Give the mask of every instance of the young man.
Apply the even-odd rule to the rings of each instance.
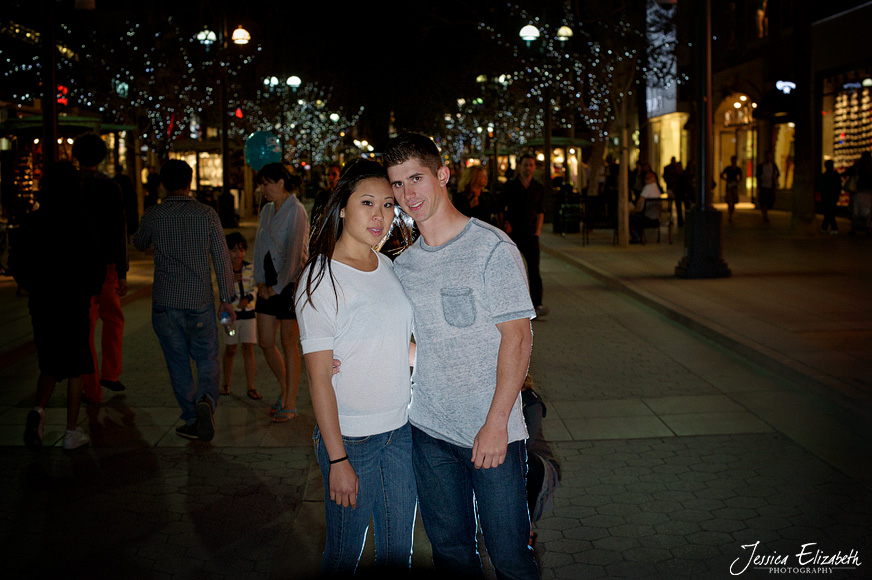
[[[133,241],[136,248],[142,251],[154,246],[154,275],[152,323],[164,353],[174,393],[182,411],[180,418],[185,422],[175,432],[184,438],[210,441],[214,434],[213,412],[218,399],[219,366],[217,325],[209,264],[210,254],[219,285],[220,311],[228,313],[235,322],[235,315],[231,302],[233,295],[233,275],[226,241],[216,211],[189,196],[193,171],[186,162],[171,159],[161,168],[160,177],[168,195],[164,202],[146,211]],[[192,358],[197,366],[197,386],[193,381],[190,364]]]
[[[522,259],[514,243],[502,231],[459,213],[450,201],[446,185],[450,176],[433,141],[420,135],[404,134],[391,141],[383,157],[398,205],[414,219],[422,237],[395,260],[395,270],[414,308],[417,350],[413,378],[413,400],[409,412],[413,435],[415,472],[423,521],[433,549],[434,564],[438,570],[466,577],[484,578],[476,545],[476,510],[497,578],[536,579],[539,573],[529,543],[530,529],[525,486],[527,433],[522,413],[520,393],[526,374],[532,346],[531,320],[535,315],[526,284]]]
[[[503,193],[503,203],[505,211],[504,229],[523,256],[526,264],[531,296],[537,316],[545,316],[551,310],[542,304],[543,296],[543,286],[539,268],[540,258],[539,238],[544,221],[544,186],[533,177],[537,164],[531,154],[525,153],[520,158],[518,176],[506,184]]]

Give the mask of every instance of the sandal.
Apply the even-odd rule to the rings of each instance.
[[[247,394],[248,397],[254,400],[258,400],[262,399],[262,395],[256,390],[254,389],[248,389]]]
[[[231,391],[230,390],[230,385],[226,384],[225,384],[221,387],[220,391],[220,395],[230,395]]]
[[[296,418],[297,414],[296,408],[291,409],[280,409],[276,411],[272,418],[272,423],[283,423],[288,422],[292,419]]]
[[[271,407],[268,413],[272,416],[274,416],[277,412],[283,408],[281,397],[279,397],[277,401]]]

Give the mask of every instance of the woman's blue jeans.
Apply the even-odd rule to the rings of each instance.
[[[182,412],[180,418],[190,424],[197,420],[195,406],[198,401],[205,396],[214,409],[218,398],[219,367],[218,356],[218,338],[215,308],[211,306],[204,309],[176,309],[153,305],[152,314],[152,324],[164,354],[174,394]],[[197,382],[195,387],[191,366],[191,358],[195,362],[197,369]]]
[[[509,443],[505,462],[496,468],[476,469],[471,460],[472,449],[457,446],[431,436],[412,426],[414,449],[414,465],[422,517],[426,533],[431,543],[435,568],[447,578],[484,578],[476,540],[476,514],[480,523],[488,554],[498,579],[539,580],[538,568],[529,542],[531,527],[527,503],[526,480],[526,450],[524,441]]]
[[[356,508],[342,507],[329,499],[329,457],[317,426],[313,435],[315,449],[322,474],[325,495],[326,541],[322,559],[321,573],[325,576],[351,575],[355,572],[363,549],[370,519],[374,524],[375,566],[408,571],[410,567],[417,499],[412,459],[412,441],[409,423],[393,431],[365,437],[343,437],[346,454],[359,479],[359,489]]]

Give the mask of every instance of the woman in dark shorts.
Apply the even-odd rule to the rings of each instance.
[[[296,402],[301,366],[301,360],[298,348],[299,330],[294,310],[294,281],[307,260],[308,218],[305,210],[295,194],[301,184],[300,178],[291,174],[282,163],[272,163],[264,166],[257,174],[256,181],[261,189],[265,203],[261,213],[254,249],[254,275],[258,288],[258,299],[255,309],[257,321],[258,342],[270,368],[280,383],[281,395],[270,411],[274,423],[286,422],[296,417]],[[281,329],[281,352],[276,345],[276,334]],[[259,400],[262,396],[256,391],[249,391],[247,396]]]
[[[17,282],[29,295],[28,303],[40,371],[37,383],[35,407],[27,414],[24,438],[27,447],[36,451],[42,446],[46,407],[58,382],[67,379],[67,426],[63,441],[63,449],[72,450],[87,444],[90,437],[77,425],[82,392],[82,375],[95,372],[89,345],[90,327],[89,313],[91,297],[99,293],[105,273],[105,266],[101,264],[96,240],[81,188],[80,174],[70,162],[62,161],[48,167],[42,179],[38,199],[41,207],[25,217],[10,256],[10,265]]]

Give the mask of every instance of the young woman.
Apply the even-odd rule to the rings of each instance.
[[[374,523],[376,566],[409,570],[417,496],[412,465],[412,445],[408,414],[411,393],[409,368],[412,309],[389,258],[373,249],[388,233],[394,218],[394,199],[385,168],[373,161],[359,160],[345,170],[325,207],[324,218],[310,245],[310,257],[297,286],[296,309],[317,426],[313,438],[324,484],[327,537],[322,559],[322,572],[325,576],[355,573],[371,517]],[[333,374],[333,358],[342,362],[341,373]]]
[[[469,168],[463,175],[458,185],[458,191],[454,198],[454,205],[463,214],[493,225],[495,221],[493,217],[494,209],[494,202],[490,193],[486,189],[488,182],[487,170],[479,164]]]
[[[273,422],[286,422],[296,417],[296,402],[301,364],[298,348],[299,329],[293,304],[294,282],[305,263],[307,255],[306,245],[309,229],[306,211],[294,193],[301,183],[299,177],[291,175],[287,168],[279,162],[264,165],[256,177],[266,203],[262,210],[254,248],[254,271],[258,299],[255,307],[258,341],[268,365],[280,383],[281,395],[271,411]],[[263,398],[258,391],[250,389],[247,395],[253,399]],[[281,329],[281,353],[276,345],[276,334]]]

